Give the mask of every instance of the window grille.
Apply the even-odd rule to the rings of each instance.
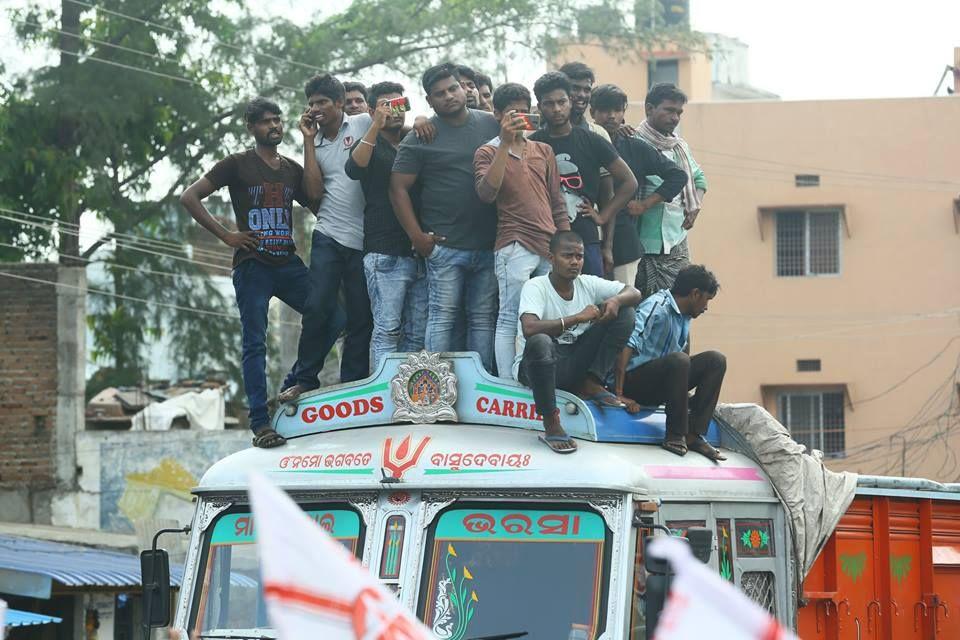
[[[796,367],[798,372],[817,372],[821,371],[821,359],[798,359],[796,362]]]
[[[774,573],[767,571],[755,571],[753,572],[744,572],[741,576],[741,590],[749,597],[776,618],[776,589]]]
[[[818,187],[820,184],[820,176],[815,174],[795,174],[795,187]]]
[[[776,263],[777,275],[781,277],[828,275],[840,274],[840,212],[836,210],[813,211],[777,211],[776,222]]]
[[[794,440],[810,449],[818,449],[827,454],[842,454],[845,449],[845,433],[844,396],[843,392],[822,391],[824,392],[791,392],[781,394],[778,399],[778,412],[781,423],[788,428]]]

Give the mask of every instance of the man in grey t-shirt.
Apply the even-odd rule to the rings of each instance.
[[[475,150],[498,135],[501,126],[491,114],[467,108],[464,90],[459,83],[455,65],[447,63],[427,70],[421,78],[428,102],[436,114],[431,121],[437,132],[431,143],[422,142],[411,132],[400,144],[391,179],[390,197],[395,213],[418,253],[426,258],[429,298],[425,348],[431,351],[447,351],[453,347],[457,316],[463,308],[467,323],[467,349],[478,352],[485,368],[492,372],[494,367],[494,335],[498,297],[498,286],[494,270],[493,247],[496,230],[496,212],[494,207],[481,201],[475,192],[473,162]],[[409,192],[418,180],[422,187],[420,212],[414,211]]]
[[[365,203],[361,185],[347,176],[344,167],[354,142],[363,136],[372,121],[369,114],[349,115],[343,111],[344,87],[336,77],[326,74],[313,77],[304,86],[309,107],[302,117],[318,129],[314,148],[305,150],[305,163],[316,162],[323,179],[323,194],[313,235],[310,262],[311,293],[305,306],[294,383],[280,394],[280,401],[293,401],[302,393],[319,387],[317,376],[327,354],[311,347],[310,336],[324,334],[336,323],[338,296],[342,285],[346,314],[346,328],[341,361],[340,382],[350,382],[369,376],[369,350],[373,324],[363,265],[363,214]]]

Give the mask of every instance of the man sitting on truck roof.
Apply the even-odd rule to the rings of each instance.
[[[689,265],[680,270],[671,289],[663,289],[644,299],[637,308],[634,330],[617,363],[615,374],[615,389],[630,413],[637,413],[642,405],[653,406],[666,405],[666,436],[662,444],[664,449],[681,456],[691,449],[714,461],[726,460],[724,456],[703,438],[716,407],[726,368],[725,356],[717,351],[707,351],[693,356],[689,355],[690,322],[704,313],[719,290],[719,284],[714,274],[702,265]],[[687,392],[695,388],[696,392],[691,400]]]
[[[545,434],[539,438],[555,452],[565,454],[575,452],[577,445],[561,426],[555,391],[559,388],[573,392],[603,408],[625,406],[616,396],[604,388],[603,382],[612,369],[634,326],[635,308],[641,298],[640,292],[632,286],[590,275],[581,275],[584,261],[584,240],[574,231],[558,231],[551,240],[548,252],[552,270],[549,274],[532,278],[524,284],[520,295],[517,355],[513,365],[515,378],[532,389],[537,411],[542,418]]]

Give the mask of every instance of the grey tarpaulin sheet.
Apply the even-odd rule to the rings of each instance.
[[[790,437],[788,430],[763,408],[752,404],[729,404],[717,406],[717,417],[738,432],[748,445],[757,461],[770,478],[789,514],[792,525],[794,550],[801,581],[805,577],[823,546],[853,500],[857,484],[857,475],[850,472],[832,472],[825,468],[818,451],[814,455]]]

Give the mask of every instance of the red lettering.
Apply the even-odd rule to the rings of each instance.
[[[511,417],[515,417],[514,412],[514,407],[515,403],[511,400],[504,400],[503,405],[503,415]]]
[[[517,413],[516,417],[519,418],[527,419],[527,411],[528,407],[527,403],[517,403]]]
[[[284,192],[284,183],[264,183],[264,197],[263,206],[270,208],[280,208],[284,207],[284,200],[283,196]]]
[[[501,408],[498,399],[493,399],[491,403],[490,410],[489,412],[496,415],[502,415]]]
[[[383,398],[379,396],[375,396],[370,401],[370,405],[371,409],[374,413],[378,413],[383,411],[384,407]]]
[[[312,423],[316,421],[317,417],[317,412],[316,407],[308,406],[302,411],[301,416],[302,421],[308,423]]]
[[[346,418],[350,416],[352,412],[352,408],[350,403],[345,402],[341,402],[336,405],[335,410],[337,416],[341,418]]]
[[[355,416],[366,415],[370,410],[370,403],[365,399],[360,399],[354,400],[353,405],[353,413]]]
[[[490,399],[484,396],[480,396],[477,400],[476,405],[478,411],[482,413],[486,413],[488,409],[489,400]]]
[[[318,410],[320,419],[324,421],[328,421],[332,419],[334,415],[334,408],[330,405],[321,405]]]

